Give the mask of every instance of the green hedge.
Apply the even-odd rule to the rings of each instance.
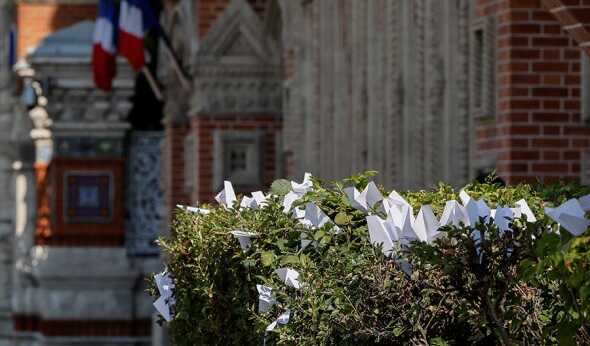
[[[289,189],[283,180],[273,184],[273,195],[265,208],[235,210],[215,207],[206,216],[178,210],[172,224],[172,237],[159,241],[165,252],[167,269],[174,281],[174,319],[168,323],[174,345],[302,345],[413,345],[582,344],[590,342],[587,326],[590,308],[590,238],[588,230],[583,236],[574,238],[564,231],[556,233],[557,225],[543,214],[543,207],[558,205],[568,199],[590,193],[588,188],[570,185],[560,185],[546,188],[523,185],[504,187],[490,183],[468,185],[465,189],[475,198],[484,198],[490,206],[509,205],[522,198],[526,200],[539,220],[530,224],[525,218],[515,219],[512,226],[514,232],[500,236],[493,223],[479,223],[476,228],[483,233],[483,261],[479,262],[470,227],[442,227],[445,235],[431,244],[414,242],[409,250],[397,252],[394,259],[383,256],[381,249],[370,244],[365,214],[351,207],[342,188],[354,184],[360,189],[368,183],[371,173],[366,173],[341,182],[325,183],[314,180],[314,189],[294,204],[316,203],[342,230],[336,235],[329,225],[313,230],[308,229],[282,210],[281,198]],[[439,218],[446,200],[458,199],[458,192],[449,186],[440,184],[436,189],[401,193],[416,211],[423,205],[430,204]],[[268,313],[259,313],[257,284],[269,285],[277,302]],[[300,273],[301,289],[291,288],[281,282],[275,272],[278,267],[292,267]],[[259,234],[248,251],[242,251],[238,242],[229,232],[238,228]],[[289,323],[265,334],[266,326],[287,309],[291,312]],[[407,260],[412,266],[411,276],[406,275],[399,265]],[[313,245],[300,250],[300,241],[303,237],[314,241]],[[156,288],[150,292],[157,298]]]

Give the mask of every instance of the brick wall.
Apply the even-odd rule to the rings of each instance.
[[[185,190],[184,177],[185,162],[184,161],[184,141],[189,129],[189,125],[185,122],[181,122],[167,121],[165,128],[165,145],[164,152],[165,160],[163,160],[165,167],[165,178],[166,204],[170,210],[174,210],[175,206],[179,204],[185,205],[190,204],[190,199]]]
[[[57,1],[39,1],[33,3],[19,2],[16,8],[16,21],[18,36],[18,57],[20,58],[26,55],[29,50],[34,48],[47,36],[58,29],[73,25],[77,22],[84,20],[94,20],[96,16],[96,4],[61,4]]]
[[[497,158],[496,167],[498,174],[510,183],[539,180],[548,183],[558,180],[579,180],[582,151],[589,146],[590,128],[581,121],[581,50],[552,14],[542,7],[540,0],[477,0],[477,16],[495,16],[497,23],[496,30],[497,72],[496,76],[498,87],[496,119],[477,120],[477,152],[479,156],[493,155]]]
[[[195,194],[192,199],[201,202],[210,202],[218,191],[214,191],[214,131],[219,130],[262,131],[263,133],[261,146],[262,146],[263,186],[250,186],[241,191],[236,186],[236,193],[247,193],[251,192],[255,189],[268,188],[277,175],[276,158],[277,158],[276,147],[277,141],[280,135],[281,123],[277,117],[272,115],[266,116],[252,116],[246,117],[242,115],[240,116],[217,116],[213,117],[201,116],[192,118],[191,125],[191,132],[195,134],[198,141],[198,164],[197,180],[195,183]]]

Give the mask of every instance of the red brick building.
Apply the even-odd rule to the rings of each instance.
[[[157,76],[164,90],[163,117],[134,109],[129,101],[135,90],[137,105],[152,97],[135,89],[131,72],[121,60],[114,92],[106,94],[93,89],[88,51],[97,1],[16,1],[12,9],[18,33],[19,75],[23,90],[35,90],[35,104],[11,108],[28,116],[26,126],[14,127],[18,137],[30,139],[16,144],[18,155],[5,158],[21,183],[17,184],[14,211],[26,221],[20,231],[15,231],[15,254],[10,260],[15,280],[4,285],[13,293],[8,302],[0,303],[0,317],[5,309],[15,332],[5,332],[24,346],[58,340],[63,344],[147,344],[157,329],[150,326],[151,306],[140,281],[146,273],[158,270],[158,260],[143,229],[155,237],[176,205],[210,201],[225,179],[232,180],[239,193],[265,188],[277,177],[299,177],[307,170],[322,178],[340,178],[367,169],[379,170],[378,180],[389,188],[425,187],[442,180],[459,186],[493,170],[507,182],[538,181],[548,183],[562,180],[590,183],[590,32],[590,1],[584,0],[197,0],[166,1],[160,18],[182,67],[190,76],[185,86],[165,50],[160,49]],[[84,214],[89,203],[103,194],[108,217]],[[41,263],[36,272],[25,272],[16,263]],[[60,276],[60,270],[72,263],[77,267]],[[33,212],[23,211],[22,205],[32,205]],[[162,131],[147,134],[146,128]]]

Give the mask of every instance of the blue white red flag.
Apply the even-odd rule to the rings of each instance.
[[[136,71],[142,69],[145,64],[144,41],[145,36],[148,30],[158,24],[158,22],[149,2],[149,0],[122,0],[120,8],[119,39],[118,45],[120,54],[126,57],[129,62]]]
[[[112,82],[116,74],[116,69],[117,39],[116,30],[118,23],[118,15],[116,6],[114,0],[100,0],[98,15],[95,24],[93,44],[93,52],[92,59],[95,84],[101,89],[108,91],[112,88]]]

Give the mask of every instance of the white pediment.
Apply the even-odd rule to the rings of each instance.
[[[197,56],[203,58],[211,58],[221,63],[274,64],[278,62],[278,49],[275,41],[266,35],[262,22],[249,3],[244,0],[232,0],[230,4],[216,21],[209,32],[201,43]]]

